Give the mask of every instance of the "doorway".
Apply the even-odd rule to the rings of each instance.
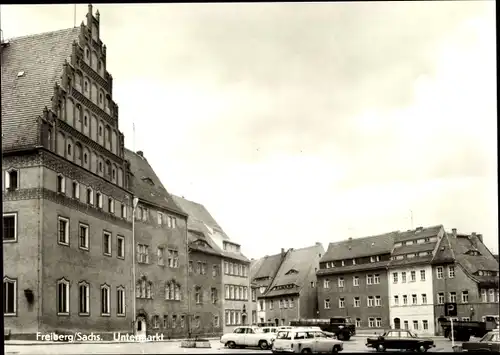
[[[145,337],[146,335],[146,327],[147,327],[145,318],[140,316],[138,316],[136,322],[136,335],[139,337]]]
[[[400,318],[394,318],[394,325],[395,329],[401,329],[401,325],[400,322],[401,324]]]

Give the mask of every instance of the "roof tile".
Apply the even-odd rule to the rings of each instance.
[[[42,115],[44,107],[52,108],[51,99],[54,92],[54,85],[61,82],[64,61],[71,56],[73,42],[78,39],[80,27],[9,39],[9,45],[2,46],[1,59],[1,81],[2,147],[5,150],[16,148],[37,146],[39,136],[37,118]],[[20,72],[25,72],[22,76],[17,77]]]
[[[390,233],[360,238],[354,238],[349,240],[345,240],[340,242],[330,243],[325,254],[321,259],[321,262],[343,260],[368,256],[390,253],[392,249],[397,232],[390,232]]]

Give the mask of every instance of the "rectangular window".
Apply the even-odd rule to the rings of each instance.
[[[398,283],[398,274],[399,273],[395,272],[393,274],[393,283],[396,284]]]
[[[444,293],[438,293],[438,304],[444,304],[445,298]]]
[[[110,314],[110,291],[109,286],[105,285],[101,287],[101,316],[109,316]]]
[[[451,266],[448,266],[448,277],[450,278],[454,278],[455,276],[455,267],[453,265],[449,265]]]
[[[119,236],[118,234],[117,239],[117,257],[121,259],[124,259],[125,257],[125,241],[123,236]]]
[[[468,291],[463,291],[462,294],[462,303],[468,303],[469,301],[469,296]]]
[[[6,242],[12,242],[17,241],[17,214],[15,213],[4,213],[3,216],[3,241]]]
[[[339,298],[339,308],[345,308],[345,299],[343,298]]]
[[[5,188],[8,190],[15,190],[19,188],[19,183],[18,178],[19,174],[17,170],[13,169],[14,170],[7,171],[5,175]]]
[[[115,203],[114,198],[113,200],[110,196],[108,199],[108,212],[114,214],[115,212]]]
[[[417,296],[416,294],[412,294],[412,304],[415,305],[418,303]]]
[[[419,321],[415,320],[413,322],[413,328],[414,330],[418,330],[418,322]]]
[[[356,318],[355,323],[356,328],[360,328],[361,326],[361,320],[360,318]]]
[[[486,289],[482,289],[481,292],[481,296],[482,302],[486,303],[487,301],[488,303],[488,298],[487,291]]]
[[[427,320],[423,320],[422,322],[422,326],[424,330],[428,330],[428,322]]]
[[[416,280],[416,271],[412,271],[410,272],[411,282],[415,282]]]
[[[401,282],[404,283],[406,283],[406,272],[402,272],[401,274],[402,278]]]
[[[374,297],[372,296],[368,296],[367,299],[367,306],[369,307],[373,307],[374,305]]]
[[[368,327],[370,328],[374,328],[375,326],[375,318],[368,318]]]
[[[62,217],[58,217],[58,243],[61,244],[65,245],[69,245],[69,219]]]
[[[167,329],[168,327],[168,315],[164,315],[163,318],[163,328]]]
[[[330,309],[330,299],[325,299],[324,302],[324,308],[326,309]]]
[[[408,304],[408,300],[407,295],[403,295],[403,305],[407,305]]]
[[[360,298],[358,297],[354,297],[354,301],[353,303],[355,308],[356,308],[360,307]]]
[[[57,178],[57,184],[56,189],[57,187],[57,192],[63,194],[65,193],[65,177],[61,175],[58,175]]]
[[[149,263],[149,245],[139,244],[137,246],[137,262],[140,263],[145,263],[145,264]]]
[[[375,327],[377,328],[381,328],[382,326],[382,319],[380,318],[376,318],[375,321]]]
[[[366,279],[367,285],[372,285],[373,283],[373,275],[367,275]]]
[[[124,316],[125,314],[125,289],[123,288],[118,288],[117,291],[117,315],[120,316]]]
[[[4,277],[3,284],[3,296],[4,316],[15,316],[17,312],[17,280],[11,279]]]
[[[158,212],[157,217],[157,221],[158,225],[162,225],[163,219],[163,214],[160,212]]]
[[[423,294],[421,295],[422,299],[422,304],[427,304],[427,298],[426,294]]]
[[[89,226],[81,223],[79,225],[79,246],[81,249],[88,250],[89,248]]]
[[[158,247],[157,250],[157,264],[163,266],[164,264],[164,248],[162,247]]]
[[[72,197],[75,199],[79,199],[80,197],[80,186],[78,182],[74,181],[72,183]]]
[[[214,327],[219,327],[220,325],[219,316],[214,316],[214,318],[213,323]]]
[[[380,276],[379,274],[375,274],[374,277],[374,284],[380,284]]]
[[[381,307],[381,296],[375,296],[375,306],[377,307]]]
[[[218,265],[213,265],[212,270],[212,277],[214,277],[218,276]]]
[[[103,251],[104,255],[111,256],[111,234],[108,232],[103,232]]]
[[[395,295],[393,299],[394,301],[394,305],[397,305],[395,306],[399,305],[399,296]]]
[[[174,315],[172,317],[172,328],[176,328],[177,322],[177,317],[178,316]]]
[[[329,288],[329,281],[328,279],[324,279],[324,283],[323,287],[326,289]]]
[[[127,214],[126,205],[122,203],[121,206],[121,216],[124,220],[125,219],[127,218]]]
[[[420,270],[420,277],[421,281],[425,281],[426,279],[426,271],[424,270]]]
[[[88,315],[90,311],[90,286],[86,283],[81,283],[79,286],[79,314],[82,315]]]
[[[96,193],[97,203],[97,207],[102,209],[103,205],[103,203],[102,194],[98,192]]]
[[[343,288],[344,286],[344,279],[343,277],[339,277],[338,280],[338,286],[339,288]]]
[[[454,292],[450,292],[449,295],[449,302],[452,303],[456,303],[456,293]]]
[[[93,190],[91,188],[87,188],[87,192],[86,196],[87,198],[86,200],[87,204],[92,205],[93,205]]]
[[[178,268],[179,264],[179,262],[178,251],[169,249],[168,252],[168,257],[167,264],[168,262],[168,267],[174,268]]]
[[[57,295],[58,315],[68,315],[69,313],[69,282],[63,279],[63,280],[58,281],[57,286]]]
[[[404,322],[404,328],[405,330],[409,330],[409,323],[406,319]]]
[[[211,300],[213,304],[216,304],[218,299],[218,293],[216,288],[211,288]]]
[[[354,276],[353,279],[353,286],[359,286],[359,278],[358,276]]]

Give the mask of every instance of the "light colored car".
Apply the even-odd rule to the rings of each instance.
[[[271,327],[267,326],[265,327],[261,327],[262,331],[265,333],[277,333],[278,329],[277,327]]]
[[[336,353],[343,350],[343,342],[328,336],[324,331],[311,329],[311,327],[302,328],[302,326],[288,330],[280,330],[277,334],[272,346],[272,353]]]
[[[235,328],[233,332],[224,334],[220,339],[220,342],[226,346],[232,349],[238,347],[258,347],[263,350],[269,349],[276,336],[276,333],[269,332],[265,334],[260,327],[254,326],[244,326]]]

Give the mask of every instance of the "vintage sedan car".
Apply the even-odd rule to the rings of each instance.
[[[272,348],[272,353],[336,353],[343,350],[343,342],[328,336],[322,330],[311,329],[312,327],[303,328],[301,327],[291,329],[278,331],[276,338],[273,343]]]
[[[396,350],[410,350],[414,351],[425,352],[429,349],[435,346],[434,341],[430,339],[418,337],[409,330],[397,329],[393,329],[386,331],[382,336],[368,338],[365,345],[370,348],[374,348],[378,351],[382,352],[387,349]]]
[[[235,328],[233,332],[224,334],[220,339],[220,342],[226,346],[232,349],[238,347],[258,347],[263,350],[269,349],[276,336],[276,333],[269,332],[265,334],[260,327],[254,326],[244,326]]]
[[[500,353],[500,341],[499,330],[497,329],[489,332],[478,341],[474,342],[469,341],[462,343],[462,350],[466,352],[495,352]]]
[[[268,326],[264,327],[261,327],[262,331],[265,333],[277,333],[278,329],[277,327],[273,326]]]

